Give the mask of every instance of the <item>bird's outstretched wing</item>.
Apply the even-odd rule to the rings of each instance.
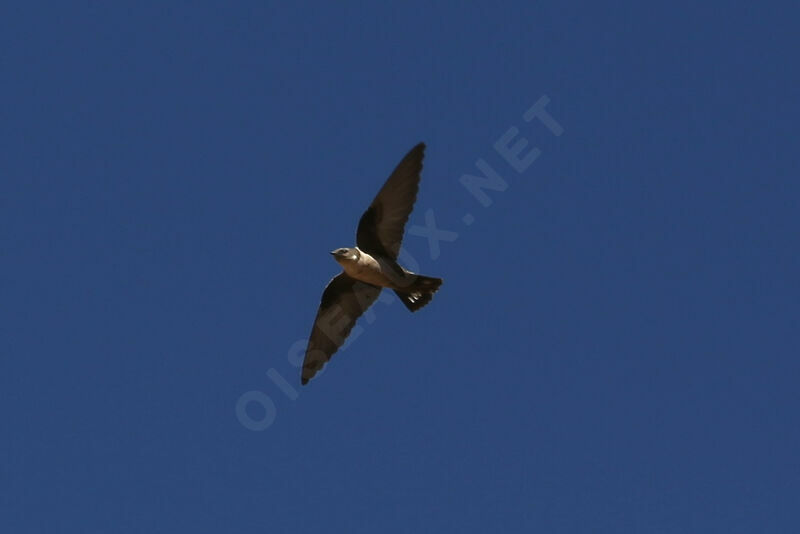
[[[382,288],[356,280],[343,272],[331,280],[324,290],[318,312],[314,322],[303,364],[301,379],[301,384],[306,384],[324,365],[341,346],[350,333],[358,318],[377,298]]]
[[[425,147],[424,143],[419,143],[407,153],[392,173],[360,220],[357,231],[357,246],[368,254],[396,259],[402,242],[405,225],[412,210],[417,194]]]

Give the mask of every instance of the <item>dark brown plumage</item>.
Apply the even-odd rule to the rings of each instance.
[[[407,153],[390,176],[360,220],[357,232],[357,244],[360,249],[372,255],[396,259],[402,242],[405,226],[412,210],[417,196],[425,147],[424,143],[419,143]]]
[[[316,374],[342,345],[361,315],[375,302],[383,286],[393,289],[407,308],[413,312],[428,304],[442,283],[442,279],[419,275],[406,270],[396,262],[402,242],[405,227],[417,196],[425,144],[419,143],[407,153],[389,177],[359,221],[356,238],[358,247],[339,249],[332,253],[346,270],[333,278],[325,288],[310,337],[301,374],[301,383],[305,384]]]
[[[332,279],[324,290],[318,312],[314,322],[302,370],[301,383],[306,384],[342,345],[358,319],[366,309],[374,303],[380,293],[381,288],[354,279],[342,272]]]

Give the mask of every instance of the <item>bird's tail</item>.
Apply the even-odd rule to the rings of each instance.
[[[443,281],[442,279],[420,275],[416,275],[413,283],[407,288],[394,291],[408,309],[412,312],[419,310],[431,301],[435,292],[439,289]]]

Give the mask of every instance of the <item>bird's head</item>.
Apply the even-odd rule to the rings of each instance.
[[[355,261],[359,260],[359,251],[355,248],[339,248],[330,252],[331,254],[336,261],[340,263]]]

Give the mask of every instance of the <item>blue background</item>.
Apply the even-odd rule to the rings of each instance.
[[[414,3],[280,6],[257,2],[19,3],[0,8],[0,274],[2,281],[0,316],[0,529],[4,532],[566,532],[705,533],[796,532],[800,524],[798,305],[798,10],[787,3],[608,2]],[[327,251],[353,244],[356,221],[396,163],[419,140],[428,144],[419,199],[409,225],[422,225],[430,208],[439,227],[459,234],[433,258],[425,238],[407,234],[406,247],[424,273],[446,279],[431,306],[412,316],[397,302],[375,304],[373,323],[303,389],[292,354],[309,332],[322,289],[338,269]],[[527,171],[517,174],[492,147],[512,125],[543,153]],[[458,181],[482,157],[509,183],[485,208]],[[264,419],[264,408],[253,402],[237,417],[237,399],[250,390],[275,403],[274,418],[264,431],[249,431],[240,421]],[[544,94],[564,133],[559,137],[521,114]],[[293,400],[267,374],[271,368],[299,393]]]

